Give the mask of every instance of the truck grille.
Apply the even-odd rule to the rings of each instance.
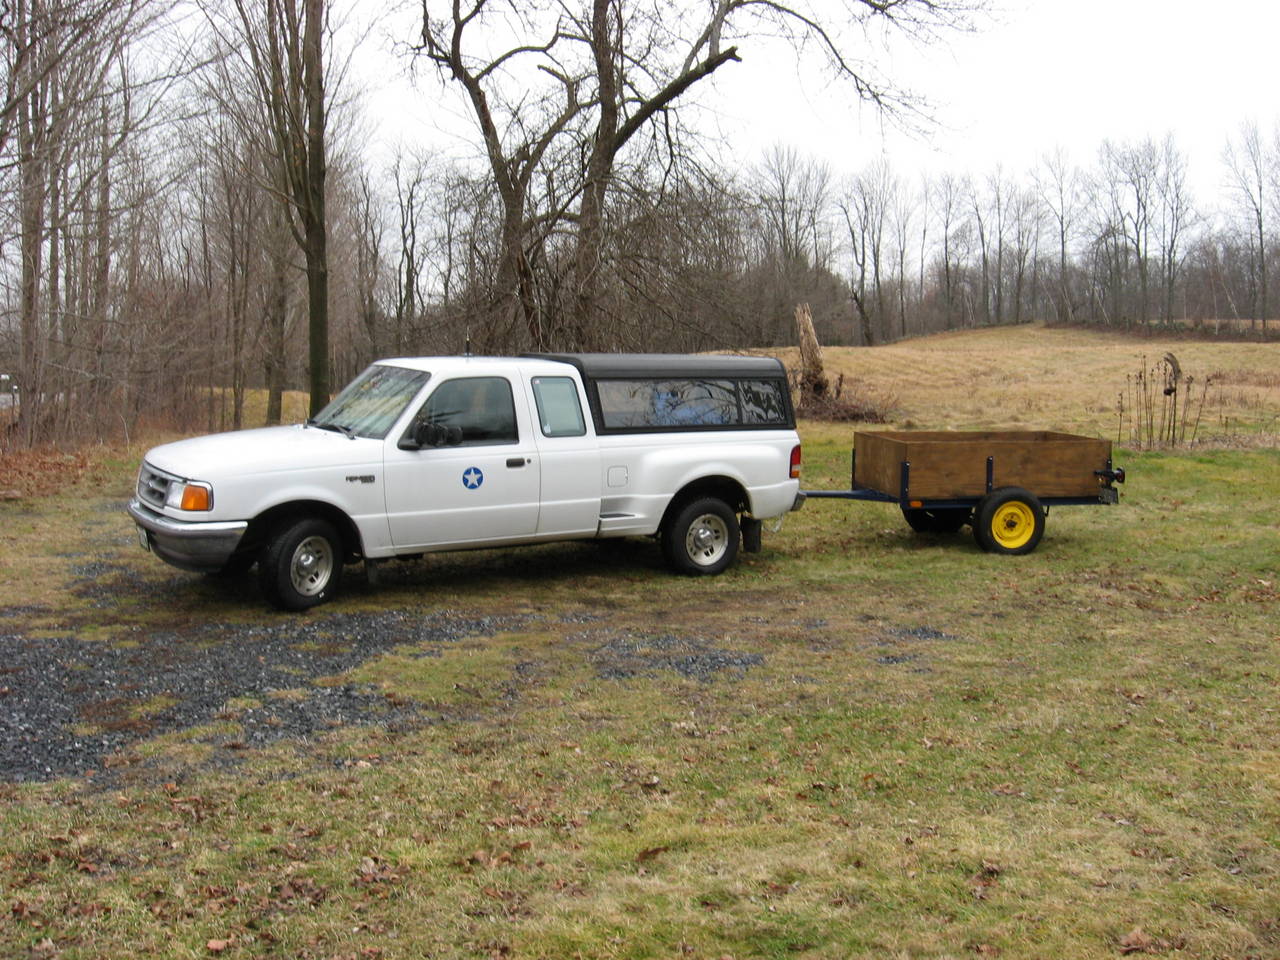
[[[140,471],[137,487],[138,499],[156,508],[160,508],[164,506],[171,485],[179,479],[159,470],[144,462]]]

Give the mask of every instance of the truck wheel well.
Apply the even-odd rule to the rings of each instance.
[[[742,513],[749,509],[749,503],[745,489],[734,479],[722,476],[712,476],[698,479],[688,484],[675,494],[666,508],[659,529],[665,530],[670,518],[687,504],[702,497],[712,497],[722,500],[736,513]]]
[[[306,517],[322,518],[332,524],[342,538],[344,559],[350,561],[361,554],[361,541],[359,533],[351,519],[341,510],[330,504],[319,501],[295,501],[273,507],[251,520],[242,541],[251,550],[258,551],[266,545],[273,529],[284,523]]]

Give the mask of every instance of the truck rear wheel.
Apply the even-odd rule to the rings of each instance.
[[[272,605],[284,610],[299,611],[324,603],[337,594],[343,571],[343,546],[341,538],[329,522],[316,518],[306,518],[284,524],[275,531],[259,561],[259,580],[263,594]]]
[[[676,572],[687,575],[716,575],[728,568],[736,559],[740,544],[740,527],[735,513],[725,502],[712,496],[690,502],[674,514],[663,529],[662,546],[667,563]]]
[[[1022,488],[1006,487],[997,489],[985,496],[976,509],[973,524],[974,536],[979,546],[987,552],[1009,555],[1023,555],[1035,549],[1043,535],[1045,526],[1045,514],[1042,506],[1035,496]]]

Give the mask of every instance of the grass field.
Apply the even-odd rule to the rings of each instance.
[[[0,634],[15,644],[69,638],[113,650],[215,649],[219,631],[310,629],[298,655],[319,659],[355,644],[348,625],[393,612],[405,623],[475,623],[451,640],[384,645],[357,664],[262,696],[230,696],[216,716],[197,726],[146,733],[173,705],[162,690],[116,691],[139,735],[87,775],[0,786],[0,957],[770,957],[1280,957],[1280,546],[1273,507],[1280,497],[1280,345],[1141,342],[1092,333],[1022,328],[942,336],[884,348],[827,351],[828,365],[896,407],[890,427],[1064,429],[1114,437],[1125,374],[1172,349],[1186,371],[1218,380],[1220,396],[1206,403],[1200,446],[1184,451],[1117,452],[1130,477],[1119,507],[1053,509],[1040,549],[1023,559],[982,555],[969,537],[916,537],[890,505],[811,502],[726,576],[707,581],[672,578],[647,541],[443,555],[393,568],[372,588],[353,569],[343,598],[301,618],[264,611],[252,582],[229,585],[175,572],[139,551],[122,511],[142,449],[90,451],[68,489],[0,504]],[[305,737],[250,743],[245,723],[338,685],[375,693],[398,718],[408,706],[417,721],[334,725]],[[802,423],[807,488],[847,485],[851,426]],[[21,678],[0,668],[0,712]],[[92,737],[102,717],[81,716],[79,730]]]

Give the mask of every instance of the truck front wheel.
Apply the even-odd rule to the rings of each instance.
[[[735,513],[724,501],[711,497],[692,501],[674,514],[663,529],[662,544],[665,557],[670,567],[678,573],[689,575],[716,575],[728,568],[736,559],[740,543],[740,527]]]
[[[328,601],[337,593],[343,570],[343,545],[340,536],[329,522],[316,518],[306,518],[284,524],[275,531],[259,561],[259,579],[263,595],[272,605],[285,610],[300,611]]]

